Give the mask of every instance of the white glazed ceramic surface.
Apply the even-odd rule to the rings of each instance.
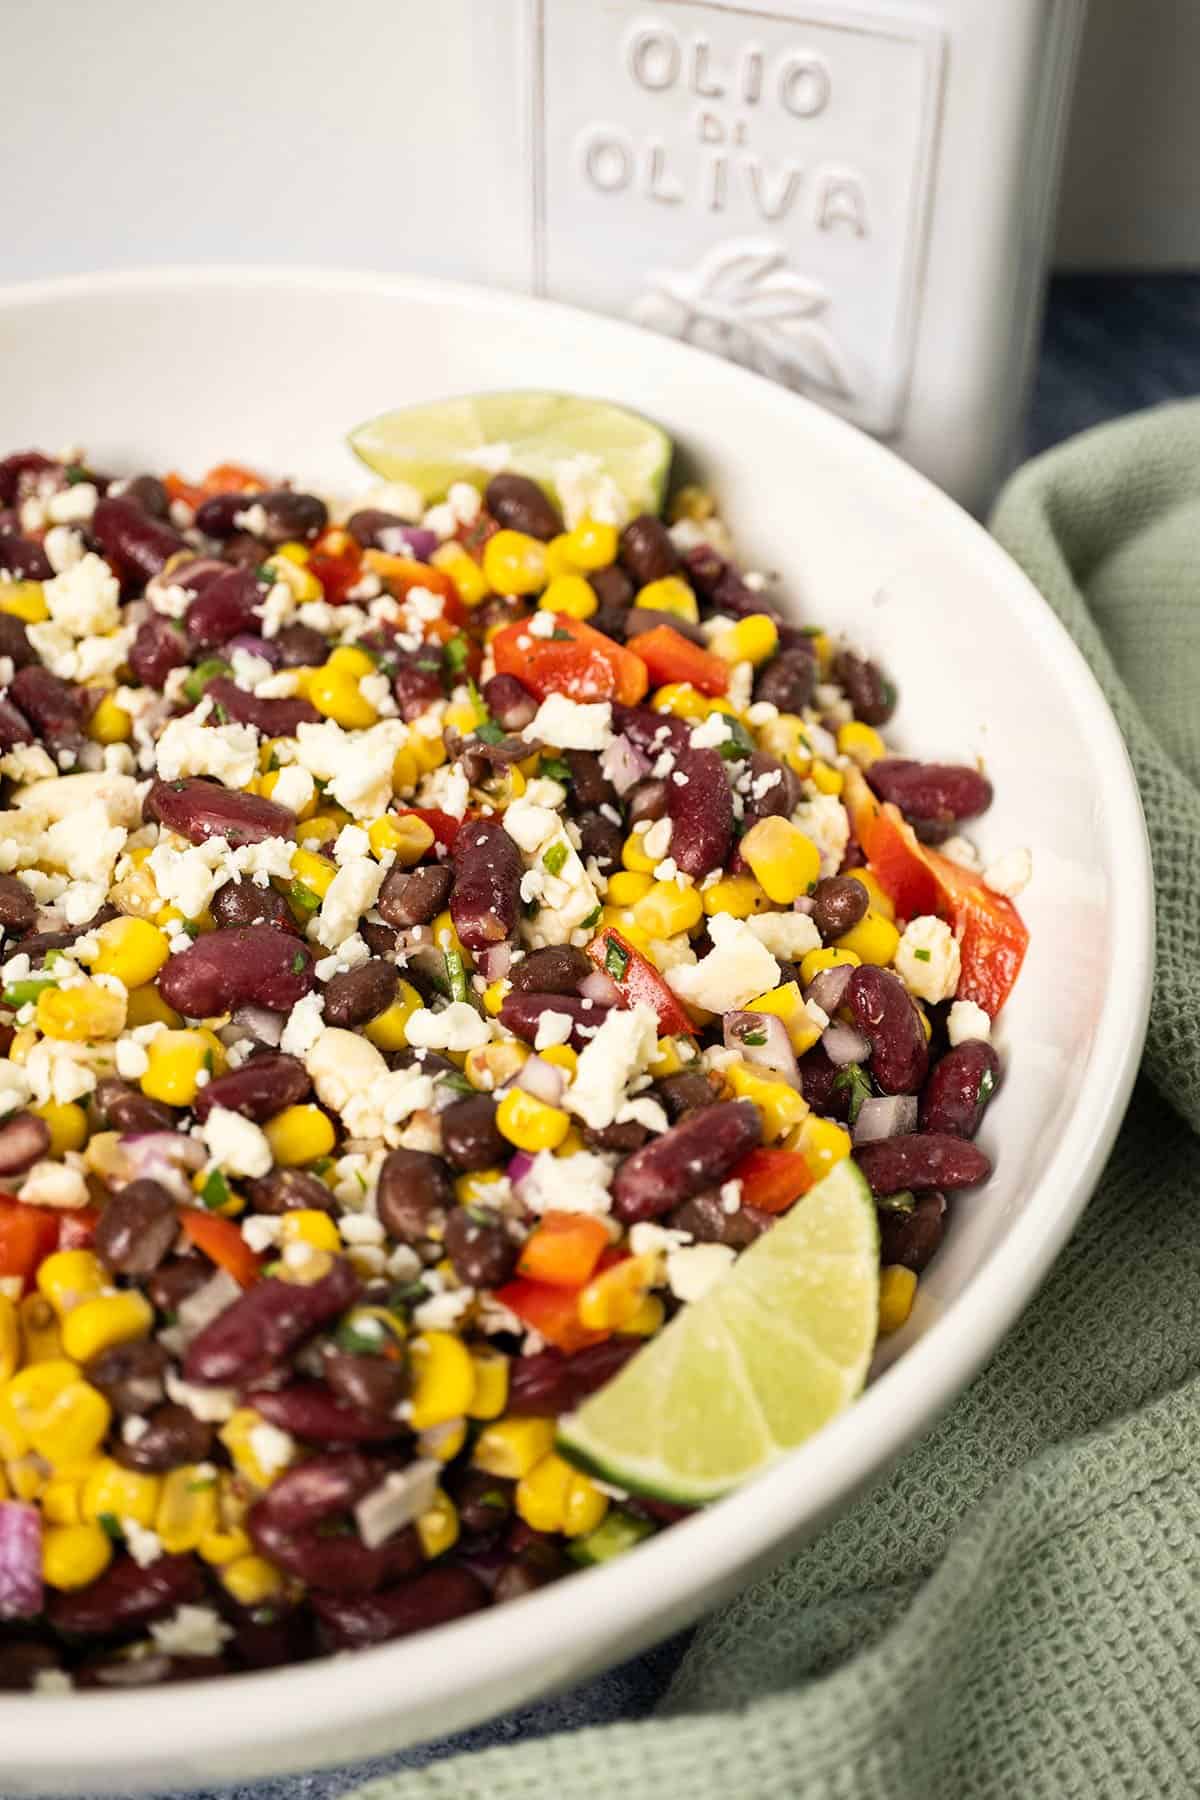
[[[847,425],[741,369],[620,324],[523,298],[400,278],[209,269],[81,279],[0,291],[0,445],[85,446],[101,468],[199,470],[230,455],[335,491],[363,480],[341,439],[348,426],[397,403],[493,386],[536,386],[596,393],[647,410],[676,435],[685,463],[716,488],[745,565],[774,570],[797,618],[848,632],[895,675],[902,697],[891,740],[916,756],[985,757],[997,799],[976,834],[986,853],[1030,845],[1035,879],[1021,902],[1033,945],[998,1035],[1007,1072],[980,1139],[998,1163],[989,1186],[958,1201],[947,1243],[921,1285],[914,1319],[889,1349],[889,1365],[849,1413],[757,1483],[625,1557],[498,1610],[356,1657],[146,1693],[0,1699],[0,1773],[6,1793],[192,1787],[376,1754],[451,1731],[596,1671],[693,1620],[803,1540],[887,1466],[964,1386],[1029,1300],[1084,1205],[1112,1141],[1133,1080],[1148,1008],[1153,908],[1147,846],[1131,771],[1115,724],[1081,658],[1030,584],[978,527],[920,477]]]

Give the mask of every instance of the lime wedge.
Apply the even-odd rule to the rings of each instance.
[[[863,1387],[874,1346],[878,1323],[879,1243],[875,1209],[866,1181],[851,1161],[842,1161],[782,1219],[751,1246],[708,1293],[684,1307],[607,1385],[559,1423],[558,1448],[571,1462],[625,1489],[682,1504],[699,1504],[716,1499],[806,1440],[847,1406]]]
[[[483,393],[398,409],[362,424],[350,433],[348,441],[355,454],[383,479],[411,484],[429,504],[443,497],[451,483],[465,480],[481,487],[500,470],[525,474],[556,496],[559,466],[587,456],[590,469],[612,478],[634,513],[661,510],[673,447],[667,433],[646,418],[609,403],[580,396],[528,390]]]

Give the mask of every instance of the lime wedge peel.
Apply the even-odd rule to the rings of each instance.
[[[417,489],[427,505],[442,499],[453,482],[466,480],[482,488],[492,475],[503,470],[527,475],[557,497],[557,471],[582,459],[615,483],[633,513],[661,511],[673,450],[671,438],[652,421],[609,402],[567,394],[522,390],[482,393],[397,409],[361,424],[349,434],[349,447],[383,480],[405,482]]]
[[[689,1304],[604,1387],[559,1425],[558,1449],[576,1465],[632,1492],[682,1504],[701,1504],[720,1497],[798,1446],[848,1406],[864,1386],[877,1334],[879,1294],[879,1241],[875,1207],[865,1180],[851,1160],[841,1162],[782,1219],[748,1249],[707,1294]]]

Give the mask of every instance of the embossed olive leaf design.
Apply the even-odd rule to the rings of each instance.
[[[691,270],[664,270],[651,273],[647,289],[633,304],[630,315],[642,324],[724,355],[796,390],[847,400],[852,392],[841,353],[824,317],[830,306],[829,292],[818,282],[792,269],[782,248],[767,240],[733,239],[710,249]]]

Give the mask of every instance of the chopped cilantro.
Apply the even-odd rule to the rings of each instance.
[[[569,785],[571,781],[571,771],[566,762],[559,758],[543,756],[539,764],[539,775],[543,777]]]
[[[568,849],[566,845],[560,842],[552,845],[544,854],[542,860],[544,866],[551,876],[558,876],[565,865],[568,855]]]
[[[66,483],[69,487],[91,481],[90,473],[84,468],[78,465],[68,465],[64,472]]]
[[[994,1075],[990,1069],[985,1069],[980,1078],[977,1094],[977,1103],[981,1106],[986,1105],[994,1093],[996,1086]]]
[[[31,977],[5,986],[1,996],[5,1005],[10,1008],[17,1009],[27,1004],[35,1003],[43,992],[58,985],[57,978],[52,975]]]
[[[312,914],[319,910],[321,903],[320,897],[300,881],[296,880],[291,885],[289,892],[289,899],[296,908],[305,913]]]
[[[437,1082],[454,1092],[467,1096],[474,1095],[477,1091],[467,1077],[461,1072],[457,1070],[452,1070],[439,1074],[436,1078]]]
[[[807,637],[812,638],[820,637],[825,635],[825,627],[818,625],[805,625],[800,628],[801,634]]]
[[[460,633],[446,643],[444,651],[445,664],[452,673],[458,673],[465,667],[470,653],[470,642],[464,634]]]
[[[389,1295],[386,1303],[388,1311],[399,1313],[404,1316],[429,1296],[428,1291],[422,1282],[416,1281],[402,1284],[393,1289]]]
[[[580,922],[583,929],[589,929],[598,923],[601,919],[603,910],[602,906],[598,905]]]
[[[200,1191],[200,1197],[205,1207],[211,1211],[220,1211],[230,1203],[231,1195],[227,1181],[221,1170],[213,1169],[207,1175]]]
[[[203,1067],[210,1076],[214,1073],[214,1055],[212,1049],[206,1049],[203,1059]]]
[[[522,900],[522,915],[525,919],[530,920],[536,917],[540,910],[540,904],[536,899]]]
[[[341,1322],[334,1334],[334,1341],[340,1350],[357,1355],[377,1355],[386,1347],[388,1339],[385,1329],[374,1319],[370,1319],[361,1328],[349,1318]],[[366,1324],[376,1326],[374,1330],[367,1330]]]
[[[507,734],[496,721],[488,719],[477,727],[474,736],[484,743],[494,744],[503,740]]]
[[[928,963],[931,959],[931,952],[926,948],[918,948],[913,951],[914,958],[919,961]]]
[[[629,961],[629,953],[614,937],[610,937],[607,942],[604,963],[605,970],[613,979],[619,982],[625,975]]]
[[[852,1063],[840,1070],[833,1080],[833,1089],[849,1091],[849,1122],[853,1125],[857,1120],[863,1101],[872,1097],[874,1091],[868,1077],[860,1065]]]
[[[457,950],[449,949],[444,952],[445,969],[448,987],[452,1001],[466,1002],[467,998],[467,984],[462,956]]]
[[[478,688],[473,678],[468,677],[466,685],[471,703],[474,708],[477,719],[480,723],[486,722],[489,717],[488,709]]]
[[[755,1047],[764,1047],[768,1039],[765,1029],[757,1028],[752,1030],[741,1032],[740,1041],[745,1045]]]
[[[53,948],[46,952],[44,959],[44,968],[50,969],[60,962],[69,960],[66,955],[65,951],[59,948]]]
[[[755,748],[753,740],[739,721],[727,715],[726,720],[728,731],[726,738],[717,748],[722,759],[726,761],[738,761],[743,760],[752,754]]]
[[[192,1480],[187,1483],[186,1491],[196,1493],[214,1490],[218,1484],[215,1477],[211,1476]]]
[[[185,934],[194,940],[200,935],[201,930],[201,926],[198,920],[190,920],[184,919],[181,924],[181,928]]]
[[[195,703],[201,699],[209,682],[217,678],[231,675],[231,667],[228,662],[221,658],[208,658],[198,663],[184,681],[183,688],[188,699]]]
[[[310,1171],[322,1180],[333,1167],[333,1158],[327,1156],[318,1159],[308,1165]]]
[[[302,951],[297,950],[292,960],[291,965],[292,973],[299,974],[306,968],[306,957]]]
[[[123,1535],[118,1518],[113,1513],[104,1512],[96,1515],[96,1521],[111,1540],[115,1542],[122,1542]]]
[[[878,1209],[908,1214],[915,1209],[915,1197],[911,1190],[903,1190],[886,1196],[877,1196],[875,1202]]]
[[[551,641],[574,641],[572,633],[561,628],[557,628],[552,632]]]
[[[276,573],[272,568],[269,562],[264,562],[256,567],[254,572],[256,580],[270,586],[274,584],[278,578]]]

